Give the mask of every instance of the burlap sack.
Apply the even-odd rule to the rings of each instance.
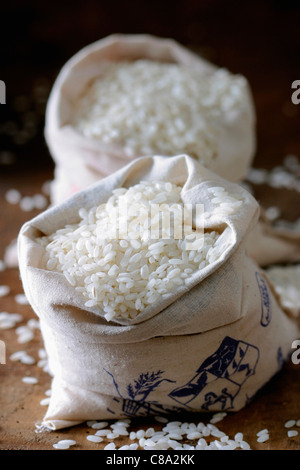
[[[76,194],[65,202],[46,211],[23,226],[18,238],[20,269],[25,293],[39,318],[53,376],[52,393],[48,410],[41,425],[53,430],[73,425],[89,419],[111,419],[155,414],[221,410],[236,411],[245,406],[262,386],[278,371],[291,351],[291,342],[299,336],[296,319],[283,311],[264,272],[244,253],[247,235],[257,221],[259,208],[252,196],[242,188],[217,176],[189,157],[184,155],[172,158],[162,157],[147,157],[136,160],[91,187]],[[84,307],[85,299],[70,286],[62,274],[48,271],[42,268],[43,247],[36,243],[36,237],[52,233],[66,224],[78,222],[78,207],[88,208],[106,201],[114,188],[136,184],[139,180],[153,180],[170,181],[183,186],[182,199],[184,203],[204,203],[206,211],[211,211],[214,206],[207,188],[220,185],[244,203],[233,215],[214,215],[205,221],[205,227],[222,232],[223,243],[219,259],[191,277],[186,286],[180,287],[165,300],[157,302],[140,314],[135,320],[106,322],[101,309]]]
[[[82,189],[117,170],[140,155],[129,156],[121,146],[105,144],[99,140],[88,138],[80,134],[70,123],[76,101],[89,82],[102,74],[108,61],[133,60],[142,59],[183,64],[199,71],[199,77],[208,76],[216,71],[217,67],[204,60],[197,55],[170,39],[162,39],[147,35],[112,35],[87,46],[70,59],[61,70],[52,89],[47,106],[46,114],[45,137],[51,154],[55,162],[55,178],[52,186],[51,197],[53,203],[59,203],[76,191]],[[255,132],[255,114],[251,93],[246,79],[242,92],[244,96],[242,109],[232,109],[225,117],[218,130],[217,155],[211,160],[209,168],[231,181],[238,181],[244,178],[254,155],[256,143]]]

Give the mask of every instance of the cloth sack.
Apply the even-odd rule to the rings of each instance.
[[[118,34],[104,38],[82,49],[64,65],[55,82],[48,101],[46,112],[45,137],[51,154],[55,162],[55,176],[51,192],[52,203],[59,203],[76,191],[82,189],[117,170],[140,155],[129,156],[121,146],[106,144],[96,139],[88,138],[81,134],[70,124],[75,104],[82,92],[93,79],[101,77],[108,62],[129,61],[144,59],[182,64],[199,71],[199,77],[210,77],[218,68],[173,40],[144,35],[124,35]],[[211,160],[209,168],[231,181],[238,181],[244,178],[254,155],[256,145],[255,130],[255,113],[250,89],[246,79],[241,89],[243,96],[243,105],[238,109],[234,108],[227,113],[224,121],[218,124],[217,143],[218,151],[216,156]]]
[[[281,368],[291,351],[291,342],[299,336],[296,317],[283,310],[265,273],[245,253],[245,243],[249,232],[257,222],[260,208],[254,198],[240,186],[226,181],[186,155],[171,158],[156,156],[137,159],[94,185],[74,195],[63,203],[49,209],[24,225],[20,232],[18,240],[20,271],[25,293],[40,320],[42,333],[49,359],[49,365],[53,378],[50,405],[40,426],[53,430],[70,426],[92,419],[111,419],[172,413],[203,411],[237,411],[246,405],[263,385]],[[141,180],[152,181],[169,181],[182,186],[182,199],[185,204],[204,204],[205,212],[211,212],[211,217],[205,219],[204,228],[216,230],[222,234],[219,257],[212,263],[190,277],[185,286],[180,286],[165,299],[158,301],[143,311],[133,320],[117,320],[107,322],[100,308],[84,306],[85,300],[66,280],[62,273],[44,270],[42,263],[44,248],[35,241],[37,237],[50,234],[67,224],[79,222],[78,209],[82,207],[89,208],[106,201],[114,188],[132,186]],[[208,188],[221,186],[230,194],[244,202],[231,216],[214,212],[215,206]]]

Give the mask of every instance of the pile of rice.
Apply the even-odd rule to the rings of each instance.
[[[81,208],[79,212],[80,222],[73,225],[68,225],[49,236],[37,239],[45,249],[44,267],[64,274],[69,283],[86,298],[85,307],[99,307],[105,314],[105,318],[109,321],[114,318],[133,319],[145,309],[186,282],[195,272],[204,268],[218,259],[226,248],[219,233],[192,226],[192,218],[185,216],[184,205],[181,199],[181,187],[169,182],[142,182],[128,188],[116,188],[106,203],[89,209]],[[211,211],[214,215],[223,214],[230,214],[243,203],[234,199],[223,188],[215,187],[209,190],[216,205]],[[150,211],[154,204],[158,204],[159,212]],[[165,220],[170,220],[170,225],[163,226]],[[195,242],[191,250],[191,238]],[[155,239],[151,238],[154,229]],[[195,233],[202,234],[195,238]],[[128,207],[127,214],[123,208]],[[178,233],[182,228],[180,238]]]
[[[90,83],[89,87],[84,90],[75,107],[72,125],[81,133],[90,138],[100,139],[104,143],[121,145],[129,156],[136,156],[154,154],[170,155],[186,153],[199,159],[205,164],[218,154],[218,139],[227,115],[233,109],[243,110],[245,106],[244,97],[245,79],[241,76],[234,76],[223,68],[206,77],[190,67],[172,63],[161,63],[148,60],[138,60],[134,62],[122,62],[109,64],[102,75]]]

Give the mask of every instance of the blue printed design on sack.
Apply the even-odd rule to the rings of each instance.
[[[117,405],[119,409],[120,405],[125,416],[147,416],[165,413],[171,413],[183,411],[183,408],[162,405],[156,401],[148,400],[150,393],[159,387],[161,383],[165,381],[174,383],[174,381],[164,378],[163,377],[164,371],[159,370],[156,372],[148,372],[140,374],[137,380],[133,380],[133,383],[129,383],[126,388],[127,397],[124,397],[120,392],[119,387],[113,375],[108,370],[104,369],[112,378],[116,390],[119,397],[114,397],[113,401],[118,404]],[[107,409],[110,413],[115,414],[115,412],[111,409]]]
[[[261,273],[257,272],[256,273],[256,278],[260,293],[261,297],[261,318],[260,322],[263,327],[267,327],[269,324],[271,320],[272,316],[271,304],[271,300],[267,284],[264,278]]]
[[[278,366],[280,370],[282,368],[285,362],[285,360],[282,349],[280,346],[277,351],[277,358],[276,356]]]
[[[190,381],[184,385],[173,390],[169,395],[172,399],[189,408],[191,403],[201,394],[204,394],[201,408],[208,411],[210,407],[229,410],[234,408],[234,401],[246,381],[255,374],[255,370],[259,359],[259,348],[243,341],[236,340],[228,336],[226,336],[217,350],[203,362]]]

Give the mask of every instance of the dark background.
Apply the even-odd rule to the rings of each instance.
[[[300,155],[300,107],[291,103],[291,83],[300,77],[300,7],[298,1],[267,0],[241,1],[204,0],[142,1],[133,0],[121,1],[77,0],[61,2],[32,0],[28,1],[9,0],[1,3],[0,79],[5,81],[7,89],[7,104],[0,106],[0,170],[2,174],[20,169],[49,167],[53,164],[45,144],[43,134],[45,106],[49,92],[57,74],[65,62],[82,47],[112,33],[148,33],[163,37],[170,37],[201,54],[219,66],[225,67],[235,73],[242,73],[247,77],[253,92],[257,114],[257,127],[258,145],[255,166],[271,167],[282,162],[285,155],[291,153]]]

